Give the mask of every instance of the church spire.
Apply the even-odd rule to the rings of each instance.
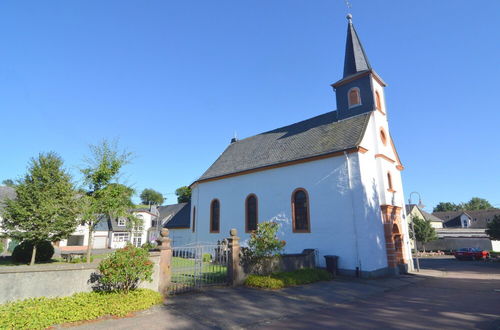
[[[344,65],[344,69],[343,78],[357,73],[362,71],[371,70],[371,67],[369,63],[368,59],[359,39],[355,29],[352,23],[352,15],[348,13],[347,17],[348,21],[348,26],[346,44]]]

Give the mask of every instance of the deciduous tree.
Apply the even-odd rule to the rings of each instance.
[[[143,204],[150,205],[148,204],[162,205],[164,201],[164,199],[163,195],[159,192],[149,188],[145,189],[144,189],[140,195],[141,200]]]
[[[190,201],[191,199],[191,190],[189,187],[185,186],[179,188],[175,191],[175,195],[176,193],[178,199],[178,203],[186,203]]]
[[[421,243],[425,253],[425,244],[429,242],[437,239],[437,235],[435,229],[431,226],[430,222],[415,216],[412,219],[414,226],[416,240]],[[413,239],[413,235],[412,236]]]
[[[493,220],[489,223],[487,224],[487,228],[486,233],[490,238],[492,240],[500,240],[500,216],[498,215],[496,215]]]
[[[91,253],[93,245],[93,233],[102,216],[108,217],[112,221],[120,217],[126,217],[132,220],[135,220],[128,210],[132,207],[131,197],[133,193],[133,189],[118,182],[120,176],[120,172],[124,165],[128,164],[132,156],[130,152],[119,150],[116,143],[111,143],[104,139],[99,145],[90,145],[90,155],[85,160],[86,166],[80,170],[84,177],[84,182],[88,189],[85,195],[82,199],[82,221],[88,226],[89,234],[87,246],[87,262],[90,262]]]
[[[3,215],[3,226],[8,236],[20,241],[26,240],[33,243],[33,249],[30,265],[34,264],[36,256],[36,245],[43,241],[54,241],[66,238],[73,232],[78,224],[79,203],[77,194],[71,176],[63,167],[63,160],[54,153],[41,154],[31,160],[29,165],[27,174],[18,183],[15,187],[17,198],[13,200],[6,200]]]

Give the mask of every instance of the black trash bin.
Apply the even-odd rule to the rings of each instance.
[[[338,258],[340,257],[333,255],[326,255],[324,256],[326,263],[326,268],[328,272],[332,273],[333,277],[337,275],[338,263]]]

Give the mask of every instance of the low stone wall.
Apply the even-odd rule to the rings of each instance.
[[[250,274],[269,274],[275,272],[288,272],[304,268],[316,268],[316,255],[314,249],[305,249],[302,253],[294,254],[285,254],[277,257],[273,257],[262,259],[256,264],[249,265],[247,264],[243,265],[243,269],[246,277]]]
[[[428,251],[443,251],[456,250],[460,248],[476,248],[486,250],[493,250],[492,241],[488,238],[484,238],[470,237],[472,238],[464,237],[445,237],[426,243],[424,248]],[[423,246],[418,242],[417,246],[419,250],[423,250]]]
[[[97,273],[98,262],[87,264],[49,264],[29,266],[4,266],[0,267],[0,304],[11,301],[29,298],[40,297],[49,297],[68,296],[78,292],[88,292],[92,291],[92,284],[90,280],[92,275]],[[158,290],[159,278],[159,253],[151,253],[150,258],[154,263],[153,282],[142,282],[140,287],[154,290]]]

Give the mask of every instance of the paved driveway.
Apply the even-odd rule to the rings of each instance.
[[[278,291],[266,291],[241,288],[235,289],[223,288],[211,290],[201,294],[182,295],[170,299],[167,305],[149,310],[131,318],[103,321],[84,325],[80,329],[135,329],[139,328],[158,329],[236,329],[247,328],[270,329],[380,329],[425,329],[429,328],[460,329],[500,329],[500,291],[494,291],[500,288],[500,263],[492,263],[465,261],[460,262],[450,258],[422,260],[422,271],[419,275],[405,276],[400,278],[369,280],[341,279]]]

